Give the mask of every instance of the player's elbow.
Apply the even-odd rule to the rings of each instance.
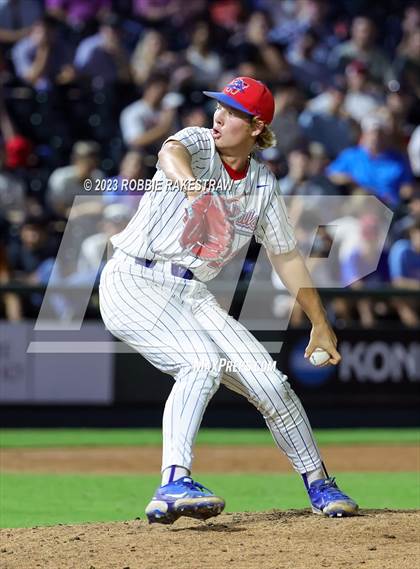
[[[187,149],[180,143],[176,141],[168,141],[163,146],[159,152],[158,155],[159,164],[166,176],[172,179],[190,179],[193,175],[191,168],[191,157]]]
[[[159,161],[166,158],[167,156],[171,156],[178,153],[179,152],[186,151],[185,147],[182,144],[177,141],[173,140],[168,140],[170,141],[165,142],[158,153],[158,157]]]

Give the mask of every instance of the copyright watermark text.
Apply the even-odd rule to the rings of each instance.
[[[122,193],[174,191],[180,191],[184,192],[196,190],[197,180],[189,180],[180,182],[162,179],[122,179],[116,178],[90,179],[88,178],[83,181],[83,187],[86,192],[117,192]],[[222,180],[210,179],[212,180],[198,180],[200,184],[206,192],[226,192],[232,189],[234,185],[234,179],[230,183],[226,183]]]

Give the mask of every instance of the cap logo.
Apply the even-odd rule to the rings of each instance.
[[[236,94],[244,92],[249,86],[250,85],[243,80],[238,78],[237,78],[227,85],[225,89],[224,88],[225,93],[228,93],[232,95],[236,95]]]

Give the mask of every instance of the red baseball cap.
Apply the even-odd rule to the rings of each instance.
[[[26,167],[28,163],[28,160],[32,151],[33,147],[32,143],[26,138],[20,135],[14,135],[6,141],[5,148],[5,166],[9,168],[13,168]]]
[[[274,115],[274,98],[271,92],[266,85],[261,82],[249,77],[237,77],[230,82],[221,92],[216,92],[204,91],[203,93],[207,96],[217,100],[221,103],[234,108],[247,114],[257,117],[267,124],[271,123]]]

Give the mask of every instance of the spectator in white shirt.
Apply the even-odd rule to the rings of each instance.
[[[175,116],[177,107],[181,104],[182,100],[181,96],[175,93],[168,93],[168,80],[165,76],[157,75],[150,79],[146,87],[142,98],[131,104],[122,111],[120,118],[120,125],[124,142],[126,146],[134,149],[140,149],[146,147],[157,147],[170,133]]]
[[[346,66],[345,71],[345,79],[342,80],[343,84],[342,86],[347,88],[343,103],[343,110],[349,117],[360,123],[363,118],[376,111],[380,108],[384,101],[373,92],[367,68],[365,64],[359,61],[353,61]],[[320,95],[310,100],[307,107],[311,112],[318,113],[328,113],[331,106],[334,95],[334,89],[328,89],[323,91]],[[335,82],[338,86],[339,79]]]
[[[373,91],[370,85],[368,69],[364,63],[359,61],[354,61],[347,65],[345,72],[347,87],[347,93],[344,102],[344,109],[347,114],[355,120],[360,123],[364,117],[376,112],[383,102]]]
[[[79,141],[73,146],[72,155],[72,161],[71,165],[56,169],[51,175],[48,182],[47,197],[47,201],[56,214],[67,216],[75,198],[78,195],[92,195],[94,198],[94,192],[87,194],[84,190],[83,182],[87,179],[91,179],[93,185],[96,179],[101,179],[105,176],[102,171],[98,169],[100,147],[96,142],[88,141]]]
[[[103,212],[103,219],[100,223],[99,231],[93,235],[89,236],[82,242],[80,254],[77,266],[77,273],[81,276],[85,273],[89,273],[92,271],[98,271],[102,264],[108,241],[112,236],[122,231],[126,226],[133,215],[133,211],[131,207],[122,203],[116,203],[106,206]]]

